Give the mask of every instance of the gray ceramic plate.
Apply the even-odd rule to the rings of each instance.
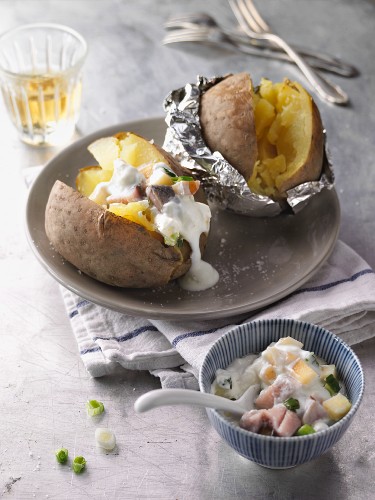
[[[113,134],[122,130],[131,130],[162,145],[166,127],[162,118],[157,118],[121,124],[105,129],[86,137],[71,145],[49,162],[35,181],[30,191],[26,212],[27,236],[32,249],[39,260],[57,281],[80,296],[105,307],[118,311],[147,318],[186,319],[210,319],[246,313],[266,306],[286,296],[298,288],[312,276],[330,255],[337,239],[340,221],[340,208],[335,190],[325,190],[313,197],[309,204],[297,215],[281,215],[275,218],[251,218],[224,212],[213,211],[210,238],[204,258],[220,272],[220,280],[216,286],[203,292],[185,292],[175,283],[159,289],[125,289],[108,286],[78,272],[76,268],[65,261],[51,247],[44,231],[44,213],[49,193],[56,179],[73,186],[78,169],[94,163],[86,147],[95,139]]]

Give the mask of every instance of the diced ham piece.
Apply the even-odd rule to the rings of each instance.
[[[190,181],[181,181],[177,182],[173,185],[173,189],[176,194],[179,195],[194,195],[198,190],[200,186],[200,181],[198,180],[194,180]]]
[[[286,410],[285,416],[278,428],[274,430],[276,434],[281,437],[288,437],[293,436],[299,427],[301,427],[301,421],[297,414],[290,410]]]
[[[291,437],[301,425],[301,420],[295,412],[286,409],[285,405],[279,404],[270,409],[252,410],[244,414],[241,418],[240,423],[240,427],[253,432],[258,433],[265,428],[272,430],[272,434],[282,437]]]
[[[272,385],[261,391],[259,395],[255,401],[255,406],[260,409],[268,409],[273,407],[274,403],[273,385],[272,387]]]
[[[302,419],[303,424],[307,424],[311,425],[317,420],[328,418],[328,414],[324,408],[319,402],[315,400],[310,398],[307,404],[307,407],[303,416]]]
[[[258,397],[255,401],[255,406],[260,409],[268,409],[273,407],[275,403],[281,402],[290,397],[297,388],[299,384],[297,380],[291,377],[283,375],[279,375],[276,379],[274,383],[265,389],[261,391]]]
[[[248,430],[255,433],[259,433],[262,428],[270,426],[270,416],[267,410],[251,410],[245,413],[241,418],[239,425],[244,429]]]
[[[285,416],[287,409],[283,404],[279,404],[268,410],[268,414],[270,415],[272,422],[272,428],[276,430],[277,429],[278,429],[282,422]]]

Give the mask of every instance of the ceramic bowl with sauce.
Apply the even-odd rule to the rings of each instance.
[[[237,452],[242,456],[260,465],[270,468],[287,468],[296,466],[317,458],[338,442],[349,426],[362,400],[364,389],[364,375],[359,359],[350,347],[337,336],[318,326],[303,322],[285,319],[275,319],[248,323],[235,328],[219,339],[210,349],[206,355],[199,374],[200,392],[211,393],[211,385],[218,369],[225,369],[236,359],[252,353],[259,353],[267,348],[269,344],[287,336],[297,339],[304,344],[304,349],[313,352],[329,364],[335,364],[340,380],[344,384],[348,398],[352,405],[350,411],[340,420],[324,430],[304,436],[280,437],[258,434],[242,429],[234,419],[220,411],[207,408],[207,414],[212,425],[221,437]]]

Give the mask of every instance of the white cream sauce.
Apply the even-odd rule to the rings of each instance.
[[[186,195],[182,196],[176,196],[163,206],[162,212],[156,215],[155,220],[155,224],[159,232],[172,241],[175,235],[179,235],[189,243],[192,251],[191,256],[191,266],[189,270],[183,277],[179,279],[179,283],[182,288],[189,291],[201,291],[209,288],[215,285],[219,278],[218,272],[208,263],[202,260],[199,243],[201,234],[209,232],[211,215],[210,208],[205,204],[195,201],[193,195]]]
[[[98,204],[103,205],[111,202],[110,198],[118,199],[127,198],[133,192],[135,187],[139,185],[146,185],[146,178],[138,169],[120,159],[116,159],[114,162],[114,171],[111,179],[106,182],[102,182],[98,184],[89,198]]]
[[[246,390],[251,386],[259,384],[259,375],[261,360],[262,359],[255,354],[250,354],[250,355],[240,358],[235,359],[226,369],[219,369],[216,373],[216,378],[212,386],[212,392],[215,393],[217,388],[220,387],[225,389],[225,397],[232,399],[239,399]]]

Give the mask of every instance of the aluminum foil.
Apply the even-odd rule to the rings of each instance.
[[[324,162],[321,177],[318,181],[304,183],[288,191],[286,199],[279,202],[267,197],[252,192],[243,176],[223,158],[219,152],[210,150],[205,143],[201,132],[199,116],[200,96],[211,87],[230,75],[220,77],[208,78],[198,75],[196,84],[187,84],[181,88],[171,91],[164,101],[164,108],[166,112],[166,122],[168,126],[164,142],[163,148],[179,160],[181,164],[191,170],[194,176],[201,181],[202,186],[209,202],[221,208],[241,214],[255,217],[274,216],[286,211],[297,213],[307,204],[310,198],[325,188],[332,189],[334,182],[334,175],[331,163],[325,147]]]

